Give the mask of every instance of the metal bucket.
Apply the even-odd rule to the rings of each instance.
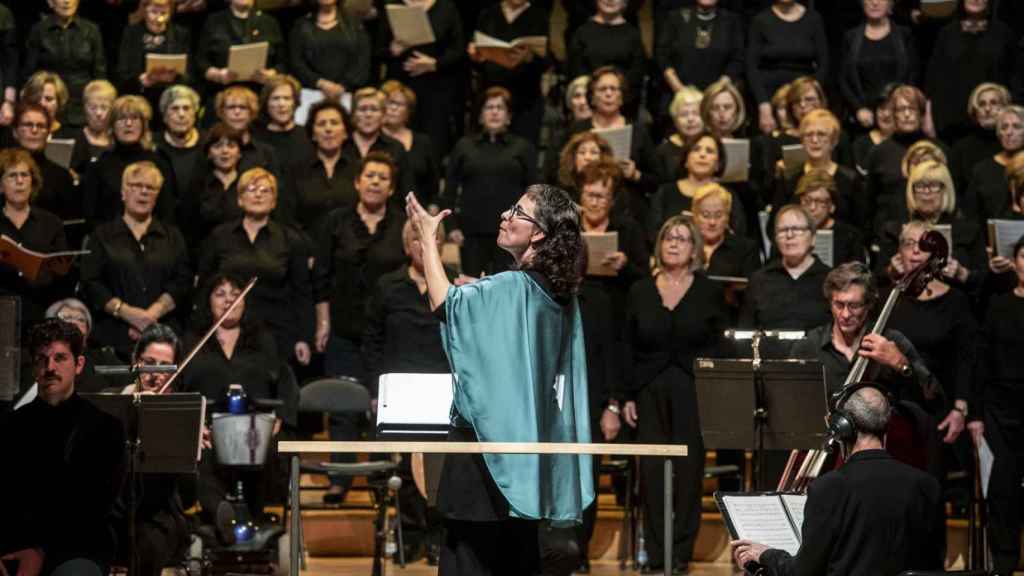
[[[238,415],[226,413],[213,413],[212,418],[212,436],[217,462],[222,465],[235,466],[257,466],[264,465],[272,435],[275,419],[273,415],[257,413]]]

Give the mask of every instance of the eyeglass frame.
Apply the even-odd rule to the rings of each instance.
[[[510,221],[513,219],[518,218],[530,222],[547,235],[547,230],[545,226],[541,224],[538,220],[526,213],[524,209],[517,202],[501,214],[501,219]]]

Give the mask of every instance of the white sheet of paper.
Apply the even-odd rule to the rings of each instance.
[[[792,524],[797,528],[796,535],[802,540],[802,535],[801,531],[804,520],[804,510],[807,499],[807,494],[782,494],[781,499],[792,520]]]
[[[385,9],[395,40],[406,46],[416,46],[433,43],[435,39],[434,32],[432,28],[426,11],[421,8],[394,4],[388,4]]]
[[[587,232],[582,235],[587,247],[588,259],[587,275],[600,276],[616,276],[617,272],[610,267],[602,264],[607,255],[618,251],[618,233],[617,231],[602,233],[595,233]]]
[[[786,173],[789,174],[794,173],[800,169],[808,159],[807,152],[800,143],[782,146],[782,155]]]
[[[71,162],[75,145],[75,139],[57,139],[55,138],[48,141],[44,150],[44,154],[46,158],[66,169],[70,167]]]
[[[982,439],[977,448],[979,460],[979,466],[981,478],[981,485],[984,499],[988,497],[988,490],[995,458],[993,453],[983,435]]]
[[[770,213],[765,210],[760,210],[758,213],[758,222],[764,251],[763,254],[771,254],[771,239],[768,233],[768,223],[770,219]]]
[[[629,160],[631,156],[632,133],[632,129],[631,125],[627,125],[619,128],[593,129],[592,132],[601,136],[608,142],[612,149],[615,160]]]
[[[749,180],[750,159],[750,143],[749,139],[741,139],[723,138],[722,141],[726,155],[726,166],[723,174],[720,180],[722,183],[745,182]]]
[[[825,264],[830,267],[834,267],[834,235],[832,230],[817,230],[815,236],[814,254]]]
[[[179,75],[184,75],[186,71],[188,59],[187,54],[164,54],[146,53],[146,73],[150,73],[158,69],[172,69]]]
[[[304,127],[308,119],[308,114],[312,105],[320,101],[325,97],[321,90],[303,88],[300,92],[300,101],[295,113],[295,123]],[[351,107],[352,93],[347,91],[342,94],[339,100],[342,106],[347,112],[351,112]]]
[[[953,248],[953,240],[952,229],[950,224],[935,224],[932,228],[944,236],[948,244],[950,254],[952,254]]]
[[[780,499],[777,495],[763,495],[761,496],[723,496],[722,500],[736,529],[738,538],[760,543],[772,548],[782,549],[793,555],[797,554],[800,544]]]
[[[453,399],[453,382],[451,374],[424,374],[391,373],[381,375],[379,381],[379,395],[377,424],[406,424],[445,425],[449,423],[451,406]]]
[[[995,255],[1010,258],[1012,261],[1012,249],[1017,240],[1024,236],[1024,220],[1016,220],[988,219],[989,242],[989,246],[994,249]]]
[[[264,41],[253,43],[234,45],[230,47],[227,68],[236,74],[239,80],[246,81],[251,80],[256,73],[266,68],[269,50],[269,42]]]

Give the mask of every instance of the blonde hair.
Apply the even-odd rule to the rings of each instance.
[[[236,188],[240,196],[251,184],[261,180],[266,180],[268,181],[276,197],[278,190],[277,178],[269,171],[261,167],[255,167],[247,170],[240,175]]]
[[[129,178],[139,178],[137,177],[147,178],[151,177],[156,181],[155,185],[158,189],[161,188],[165,180],[163,174],[154,162],[146,160],[132,163],[127,166],[122,173],[122,185],[127,186]]]
[[[375,87],[365,87],[357,90],[352,97],[352,107],[353,113],[360,102],[365,99],[376,99],[383,110],[386,100],[386,94],[381,90]]]
[[[654,254],[655,264],[654,276],[658,275],[663,268],[661,256],[661,246],[665,235],[671,230],[680,226],[684,227],[690,232],[692,247],[689,269],[693,272],[705,269],[703,241],[698,229],[692,217],[688,215],[678,214],[667,219],[658,232],[656,237]]]
[[[956,208],[956,198],[955,189],[949,169],[946,165],[933,160],[927,160],[913,167],[908,178],[905,195],[908,212],[912,217],[917,211],[917,203],[914,196],[913,189],[916,183],[926,180],[937,181],[943,183],[941,213],[952,214]]]
[[[230,98],[237,98],[242,99],[250,110],[253,121],[258,117],[260,110],[260,106],[259,99],[255,92],[247,87],[235,85],[227,88],[217,93],[215,97],[214,105],[216,113],[219,118],[223,119],[224,106]]]
[[[818,81],[812,76],[804,76],[796,79],[790,83],[786,95],[786,107],[787,113],[791,116],[791,120],[795,120],[795,109],[799,103],[803,94],[809,90],[814,90],[818,97],[822,108],[827,108],[828,104],[826,94]]]
[[[719,94],[728,93],[732,96],[737,108],[735,118],[733,125],[729,127],[729,132],[731,133],[741,128],[746,122],[746,108],[744,99],[736,86],[729,78],[725,77],[718,80],[710,85],[705,89],[701,103],[701,116],[704,123],[709,128],[713,126],[711,119],[711,106],[713,101]]]
[[[972,91],[969,97],[967,105],[967,110],[968,114],[972,119],[976,118],[978,108],[980,107],[980,99],[983,94],[988,91],[995,91],[999,96],[1004,106],[1010,104],[1011,100],[1011,96],[1009,90],[1004,86],[1000,84],[991,82],[986,82],[976,86]]]
[[[589,86],[591,81],[591,77],[587,75],[581,75],[572,80],[567,86],[565,94],[565,105],[567,109],[572,109],[572,97],[579,89],[583,89],[585,95],[589,95]],[[589,104],[589,96],[588,97],[588,106]]]
[[[722,200],[727,215],[731,214],[731,210],[733,201],[732,193],[720,184],[713,182],[699,186],[694,193],[691,202],[691,210],[696,218],[698,214],[698,207],[704,200],[718,198]]]
[[[1024,122],[1024,106],[1009,104],[1004,107],[997,116],[996,121],[996,132],[999,133],[999,126],[1002,120],[1005,115],[1012,115],[1016,116],[1018,120]]]
[[[20,99],[35,103],[40,103],[46,85],[53,85],[58,105],[58,114],[62,111],[68,103],[69,97],[69,93],[66,84],[58,74],[44,70],[39,70],[31,75],[22,88],[19,95]]]
[[[906,151],[901,161],[901,173],[908,178],[913,164],[920,164],[920,157],[926,157],[942,164],[948,164],[947,158],[943,150],[936,144],[929,140],[919,140],[910,146]]]
[[[112,83],[104,79],[95,79],[86,84],[83,90],[83,103],[93,98],[104,98],[111,101],[115,100],[118,96],[117,90]]]
[[[810,129],[810,126],[817,123],[824,124],[831,133],[831,139],[833,146],[837,144],[841,134],[841,127],[839,121],[832,112],[826,109],[817,109],[807,113],[801,120],[799,128],[801,135]]]
[[[150,122],[152,118],[152,108],[146,99],[140,96],[134,95],[121,96],[114,100],[111,108],[110,117],[111,126],[117,123],[119,119],[131,117],[136,117],[140,119],[142,124],[142,134],[140,140],[142,147],[147,150],[153,149],[152,137],[150,127]]]
[[[670,116],[675,117],[684,106],[689,105],[700,105],[704,97],[704,93],[693,86],[688,85],[683,87],[680,91],[676,92],[671,101],[668,109]]]
[[[402,94],[406,101],[406,107],[409,121],[414,117],[417,102],[417,98],[414,91],[404,84],[396,80],[387,80],[381,86],[380,90],[388,97],[394,94]]]

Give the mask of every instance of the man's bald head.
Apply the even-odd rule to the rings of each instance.
[[[891,412],[891,407],[887,398],[879,389],[869,386],[859,389],[851,395],[843,405],[843,409],[850,417],[860,434],[868,434],[881,438],[886,432]]]

